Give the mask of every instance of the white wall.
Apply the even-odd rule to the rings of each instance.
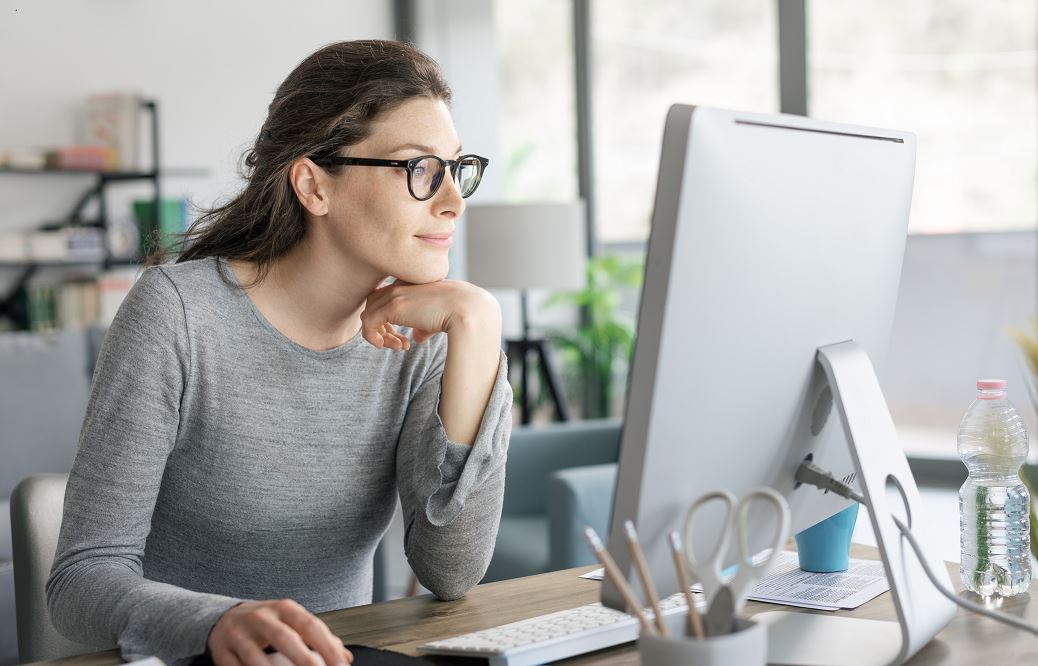
[[[1029,325],[1036,316],[1036,291],[1038,235],[1033,231],[941,235],[915,235],[908,237],[897,307],[885,370],[881,370],[882,385],[897,423],[935,427],[949,432],[947,454],[955,455],[954,430],[975,395],[975,379],[988,377],[1007,378],[1010,398],[1032,424],[1034,416],[1024,389],[1024,369],[1008,330]]]
[[[499,200],[502,196],[503,156],[499,149],[497,99],[498,70],[492,16],[493,3],[485,0],[423,0],[416,3],[416,45],[439,62],[453,91],[452,114],[465,152],[471,152],[490,158],[490,164],[478,191],[469,201],[486,203]],[[455,241],[450,254],[450,278],[463,279],[466,274],[464,256],[466,220],[462,219],[456,228]]]
[[[158,0],[0,0],[0,147],[47,146],[77,142],[79,110],[84,96],[95,91],[135,90],[160,102],[162,167],[200,167],[209,170],[208,178],[169,178],[164,181],[164,196],[186,196],[203,206],[235,194],[242,185],[235,172],[241,153],[253,142],[278,84],[304,57],[328,42],[360,38],[393,38],[391,0],[307,0],[299,2],[259,3],[241,0],[163,2]],[[23,229],[66,215],[92,180],[86,176],[6,176],[0,177],[0,230]],[[150,188],[143,184],[112,186],[109,206],[114,215],[133,196],[149,196]]]

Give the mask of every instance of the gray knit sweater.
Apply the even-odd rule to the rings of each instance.
[[[210,628],[227,609],[243,599],[293,598],[315,613],[371,601],[373,553],[401,498],[407,558],[422,584],[443,600],[460,597],[481,579],[491,556],[500,516],[512,400],[504,357],[474,445],[449,442],[437,412],[447,336],[440,334],[404,353],[377,349],[358,336],[340,347],[320,352],[296,344],[272,327],[239,287],[226,261],[211,258],[147,269],[130,292],[104,339],[66,495],[59,544],[46,590],[52,621],[70,639],[93,645],[118,645],[126,659],[153,654],[171,662],[204,653]]]

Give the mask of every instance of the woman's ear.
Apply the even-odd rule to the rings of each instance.
[[[303,157],[298,159],[292,164],[289,175],[291,184],[296,195],[301,204],[314,216],[323,216],[329,213],[329,183],[327,175],[324,171],[308,158]]]

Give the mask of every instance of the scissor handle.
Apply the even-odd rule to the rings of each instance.
[[[790,524],[790,510],[787,502],[781,494],[769,487],[758,487],[748,492],[741,498],[736,506],[732,517],[739,544],[740,559],[737,570],[728,584],[732,587],[733,595],[737,607],[736,611],[740,610],[753,584],[767,573],[789,536]],[[755,565],[752,561],[752,554],[748,546],[747,531],[748,513],[751,506],[757,500],[762,500],[773,505],[778,518],[773,535],[768,557]]]
[[[735,496],[727,491],[713,491],[700,496],[690,507],[687,513],[683,533],[686,557],[694,574],[704,586],[709,597],[715,590],[711,589],[721,584],[721,565],[729,545],[731,534],[733,512],[737,503]],[[709,557],[701,562],[695,553],[693,539],[696,514],[703,505],[713,500],[720,500],[726,507],[720,535]]]

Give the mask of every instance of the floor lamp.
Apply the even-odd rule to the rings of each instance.
[[[530,335],[527,292],[532,289],[579,290],[586,286],[586,243],[585,210],[582,202],[557,204],[520,204],[472,205],[467,208],[466,247],[467,280],[486,289],[514,289],[520,291],[522,338],[506,340],[506,349],[511,365],[517,360],[521,371],[520,398],[522,424],[530,423],[531,403],[529,388],[529,354],[536,354],[543,385],[547,387],[559,420],[568,420],[569,416],[561,385],[546,350],[546,340]]]

